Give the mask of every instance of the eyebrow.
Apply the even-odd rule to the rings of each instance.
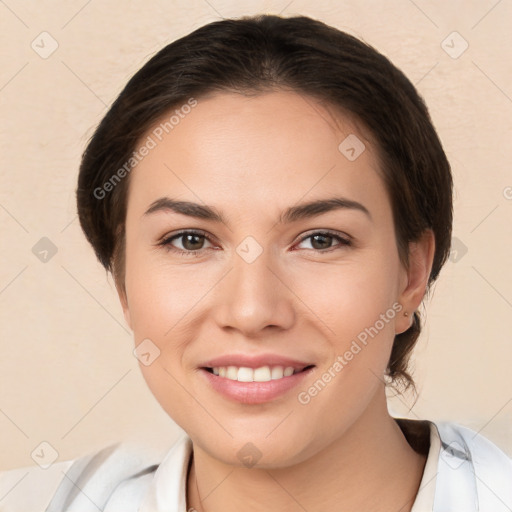
[[[303,219],[314,217],[330,211],[343,209],[360,211],[364,213],[371,221],[372,217],[368,209],[361,203],[342,197],[332,197],[334,198],[320,199],[287,208],[279,217],[278,223],[291,223]],[[152,203],[144,214],[145,216],[162,211],[171,211],[180,214],[200,219],[223,223],[226,224],[225,220],[222,215],[215,208],[188,201],[182,201],[174,200],[168,197],[163,197],[156,200]]]

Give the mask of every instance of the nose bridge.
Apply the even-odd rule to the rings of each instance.
[[[293,306],[290,292],[280,281],[278,267],[272,260],[272,256],[269,251],[257,251],[249,240],[245,245],[243,241],[237,249],[237,254],[233,254],[233,262],[232,269],[224,281],[221,294],[218,321],[225,326],[229,326],[248,333],[254,333],[270,325],[288,328],[293,320]]]

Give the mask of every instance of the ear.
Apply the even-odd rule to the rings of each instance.
[[[435,237],[432,230],[428,229],[423,233],[418,241],[409,243],[409,264],[407,269],[404,269],[405,274],[398,299],[403,308],[403,313],[400,315],[395,324],[395,333],[399,334],[406,331],[412,325],[414,313],[420,305],[422,301],[426,291],[435,253]]]
[[[119,285],[117,283],[115,284],[119,299],[122,307],[125,320],[129,327],[133,331],[127,297],[126,291],[124,283]]]

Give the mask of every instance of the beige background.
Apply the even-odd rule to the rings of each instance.
[[[391,410],[410,417],[455,421],[481,432],[512,455],[512,273],[509,266],[512,259],[512,63],[512,2],[491,0],[446,2],[422,0],[362,1],[283,1],[190,0],[164,1],[76,0],[63,2],[7,0],[0,2],[1,65],[0,70],[1,145],[0,190],[1,267],[0,272],[0,469],[33,464],[30,454],[42,441],[48,441],[65,461],[120,439],[134,439],[167,448],[179,430],[156,403],[142,379],[112,282],[96,261],[79,228],[75,210],[74,194],[79,157],[90,134],[128,79],[153,54],[169,42],[212,20],[261,12],[310,15],[360,37],[376,47],[406,73],[425,98],[453,168],[456,188],[454,233],[458,250],[444,269],[428,306],[428,324],[415,355],[415,375],[421,395],[414,405],[410,397],[393,399]],[[44,263],[31,250],[43,237],[49,238],[59,251]],[[38,36],[46,30],[60,46],[45,60],[31,46],[32,40],[40,53],[51,48],[49,36]],[[463,49],[466,40],[469,46],[457,59],[452,57]]]

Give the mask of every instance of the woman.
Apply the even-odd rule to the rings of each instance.
[[[39,475],[31,499],[39,492],[38,510],[175,511],[285,510],[360,511],[503,511],[512,509],[512,462],[496,447],[476,433],[458,425],[396,419],[387,412],[385,386],[414,386],[406,366],[421,329],[418,308],[449,254],[452,219],[452,183],[450,167],[422,99],[407,78],[383,56],[354,37],[306,17],[263,16],[211,23],[162,49],[130,80],[95,132],[82,158],[77,194],[80,223],[102,264],[113,274],[127,323],[132,328],[143,375],[160,405],[186,433],[162,461],[152,464],[122,446],[109,447],[96,454],[59,464],[52,477]],[[20,473],[4,474],[4,490]]]

